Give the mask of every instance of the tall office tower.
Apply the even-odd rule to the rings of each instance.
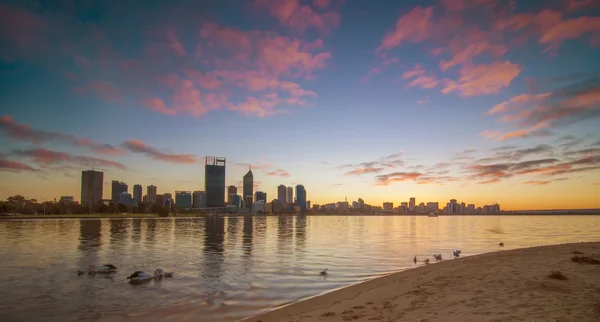
[[[100,203],[103,197],[103,172],[91,170],[82,171],[81,198],[81,204],[82,206],[90,208]]]
[[[133,203],[134,205],[138,205],[142,200],[142,196],[143,192],[142,186],[140,184],[136,184],[133,188]]]
[[[251,209],[253,201],[253,174],[249,165],[249,170],[243,177],[243,198],[244,206],[245,208],[249,208]]]
[[[278,191],[277,198],[279,202],[283,205],[285,205],[287,204],[286,193],[286,186],[284,185],[279,185],[277,191]]]
[[[409,211],[414,212],[416,207],[416,199],[413,197],[411,197],[409,201]]]
[[[147,186],[147,202],[151,204],[155,204],[157,201],[157,187],[153,185],[149,185],[151,186]]]
[[[227,204],[231,204],[231,196],[233,195],[237,195],[237,187],[234,185],[230,185],[227,189]]]
[[[192,208],[192,193],[189,191],[175,191],[175,204],[177,207],[181,207],[186,209],[188,208]]]
[[[207,199],[206,201],[207,196],[205,191],[194,191],[193,194],[193,207],[196,208],[206,208],[207,204]]]
[[[456,199],[451,199],[449,203],[450,207],[450,214],[458,214],[458,204]]]
[[[358,202],[359,209],[363,209],[365,204],[363,199],[361,197],[360,199],[359,197]]]
[[[207,196],[207,207],[225,207],[225,181],[226,159],[222,157],[207,156],[205,160],[205,189]]]
[[[306,211],[306,202],[307,200],[306,191],[303,185],[297,185],[296,188],[296,205],[300,206],[300,207],[302,211]]]
[[[294,203],[293,192],[293,187],[287,187],[286,190],[286,202],[289,204]]]
[[[267,199],[267,195],[266,193],[261,191],[257,191],[255,195],[255,202],[263,200],[266,204]]]
[[[115,180],[113,180],[111,186],[111,201],[114,203],[119,203],[121,193],[126,192],[128,192],[128,187],[126,183]]]

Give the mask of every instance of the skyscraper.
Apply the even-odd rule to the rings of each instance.
[[[157,197],[157,187],[153,185],[149,185],[151,186],[147,186],[147,202],[151,204],[155,204],[157,200],[156,195]]]
[[[227,189],[227,204],[231,204],[231,201],[232,195],[237,195],[237,187],[234,185],[230,185]]]
[[[193,207],[196,208],[206,208],[206,204],[207,202],[206,197],[206,192],[204,191],[194,191],[193,194]]]
[[[207,156],[205,160],[205,189],[207,196],[207,207],[225,207],[225,181],[226,159],[222,157]]]
[[[136,184],[133,188],[133,203],[134,205],[138,205],[142,200],[142,196],[143,192],[142,186],[140,184]]]
[[[255,202],[262,201],[264,201],[266,204],[267,199],[267,195],[266,193],[261,191],[257,191],[255,195]]]
[[[128,191],[128,187],[126,183],[115,180],[113,180],[111,186],[111,199],[113,203],[119,203],[121,193],[126,192]]]
[[[287,203],[286,194],[286,186],[284,185],[280,185],[279,184],[277,192],[278,190],[277,198],[280,203],[284,205]]]
[[[294,203],[293,194],[293,187],[287,187],[286,194],[286,201],[288,204],[293,203]]]
[[[103,172],[91,170],[82,171],[81,198],[81,206],[92,208],[91,207],[98,204],[102,200],[103,196]]]
[[[175,191],[175,205],[178,207],[187,208],[191,208],[192,206],[192,195],[190,191]]]
[[[416,199],[413,197],[411,197],[409,203],[409,211],[414,212],[416,209]]]
[[[307,202],[306,195],[306,191],[303,185],[297,185],[296,188],[296,205],[300,206],[300,208],[302,211],[306,211],[306,200]]]
[[[250,208],[252,207],[253,199],[253,174],[250,167],[249,167],[249,171],[243,176],[243,195],[244,207],[246,208]]]

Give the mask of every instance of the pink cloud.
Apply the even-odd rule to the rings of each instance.
[[[421,65],[417,64],[414,68],[415,69],[405,72],[402,77],[403,79],[407,79],[412,78],[416,76],[423,75],[425,74],[425,70],[423,70]]]
[[[457,12],[477,7],[486,5],[487,6],[492,6],[495,4],[495,0],[441,0],[441,4],[448,10]]]
[[[110,155],[121,155],[125,152],[123,149],[107,144],[98,143],[88,139],[79,138],[73,135],[50,131],[46,131],[32,128],[26,124],[18,124],[11,116],[5,115],[0,118],[0,129],[4,130],[11,137],[18,140],[40,144],[53,141],[60,142],[80,147],[81,146],[87,147],[92,151],[96,153]]]
[[[408,13],[397,20],[395,29],[387,33],[382,40],[381,44],[378,48],[377,51],[392,49],[400,45],[403,41],[416,42],[420,42],[430,37],[433,32],[434,24],[432,21],[433,11],[433,7],[424,8],[417,6]]]
[[[3,48],[0,54],[0,59],[11,60],[15,59],[22,54],[28,54],[27,50],[37,50],[46,49],[48,45],[47,41],[44,35],[44,31],[48,24],[42,17],[32,12],[23,9],[13,8],[7,5],[0,5],[0,40],[6,40],[14,44],[14,47]]]
[[[465,66],[461,68],[459,80],[453,81],[446,81],[442,93],[457,92],[457,95],[466,97],[479,95],[496,94],[501,90],[509,86],[513,79],[514,79],[520,74],[520,67],[507,61],[503,62],[497,62],[486,65],[481,65]]]
[[[434,77],[430,76],[418,76],[410,82],[407,86],[407,87],[420,86],[418,87],[429,89],[437,87],[438,85],[442,83],[443,82],[439,80]]]
[[[505,102],[499,104],[493,107],[485,113],[489,115],[501,113],[505,113],[511,111],[519,109],[530,104],[538,102],[543,101],[550,97],[551,93],[549,91],[548,93],[538,94],[524,94],[516,96]]]
[[[320,8],[324,8],[329,7],[331,0],[314,0],[312,1],[314,6]]]
[[[565,0],[567,10],[573,11],[581,9],[592,6],[594,5],[594,0]],[[596,6],[598,5],[597,1],[595,4]]]
[[[559,46],[564,41],[578,38],[585,34],[591,34],[592,37],[590,43],[596,46],[600,46],[600,17],[581,17],[573,19],[566,20],[553,26],[543,33],[539,41],[540,44],[549,44],[554,48]]]
[[[534,125],[526,128],[513,131],[505,133],[502,135],[496,138],[497,141],[501,141],[509,139],[517,138],[522,137],[528,137],[534,135],[539,131],[542,129],[546,128],[551,124],[548,122],[541,122],[539,123]]]
[[[490,35],[483,32],[478,27],[473,27],[459,33],[449,41],[449,49],[454,55],[451,60],[448,61],[442,60],[439,65],[441,70],[445,71],[457,65],[471,65],[474,58],[488,52],[494,57],[502,57],[509,49],[503,44],[493,44],[492,41],[493,37]]]
[[[351,171],[345,173],[344,175],[347,176],[361,175],[363,174],[376,173],[380,172],[384,169],[382,168],[368,167],[364,167],[362,168],[357,168]]]
[[[127,149],[131,151],[131,152],[144,154],[149,156],[153,159],[169,163],[180,164],[192,164],[197,163],[197,157],[193,155],[189,154],[174,154],[162,152],[157,149],[153,147],[148,145],[140,140],[128,140],[122,145]]]
[[[273,171],[267,173],[268,176],[273,176],[286,177],[286,178],[290,176],[288,171],[280,169],[277,169]]]
[[[423,174],[418,172],[394,172],[396,173],[385,174],[376,176],[376,184],[386,186],[390,184],[390,183],[399,182],[414,181],[423,176]]]
[[[0,157],[0,170],[12,172],[28,171],[35,172],[40,170],[34,168],[27,164],[21,162],[9,160]]]
[[[273,0],[256,0],[255,4],[260,7],[264,8],[271,14],[277,18],[281,24],[286,26],[301,33],[310,28],[314,28],[322,32],[327,33],[339,25],[341,18],[337,12],[329,11],[323,14],[318,13],[312,9],[310,5],[302,5],[300,0],[289,0],[285,1]],[[329,5],[329,1],[314,1],[315,6],[323,8],[325,5]]]
[[[478,182],[476,183],[480,184],[492,184],[499,183],[500,181],[500,179],[496,178],[492,179]]]
[[[171,28],[172,29],[168,29],[166,33],[169,40],[169,45],[168,43],[169,48],[173,50],[177,55],[182,56],[186,56],[186,51],[183,44],[182,43],[178,38],[173,29]]]
[[[127,167],[121,163],[105,159],[86,156],[79,156],[64,152],[60,152],[42,148],[33,148],[35,149],[21,150],[16,150],[12,151],[12,154],[20,157],[30,158],[35,163],[45,166],[67,164],[76,164],[85,167],[91,167],[95,166],[102,167],[110,167],[126,171]]]

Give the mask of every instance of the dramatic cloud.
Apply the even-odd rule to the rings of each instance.
[[[509,86],[513,79],[514,79],[520,74],[520,67],[507,61],[503,62],[498,62],[487,65],[479,65],[465,66],[460,69],[460,77],[457,81],[446,80],[442,93],[457,92],[457,95],[466,97],[473,96],[495,94],[501,90]]]
[[[301,4],[301,0],[289,0],[285,1],[273,0],[254,0],[257,6],[265,8],[271,14],[277,18],[281,24],[301,33],[310,28],[314,28],[319,31],[328,33],[334,28],[338,26],[340,22],[340,16],[338,12],[331,11],[321,14],[312,9],[310,5]],[[312,3],[319,8],[326,8],[330,5],[330,1],[324,0],[316,0]]]
[[[153,159],[169,163],[182,164],[192,164],[197,162],[197,157],[193,155],[187,154],[171,154],[159,151],[159,150],[146,144],[142,141],[138,140],[129,140],[123,143],[123,147],[134,153],[139,153],[144,154],[149,156]]]
[[[10,137],[19,140],[39,144],[49,142],[59,142],[75,146],[88,147],[93,152],[108,155],[121,155],[125,152],[123,149],[106,144],[98,143],[91,140],[78,138],[73,135],[56,132],[34,129],[25,124],[19,124],[10,116],[5,115],[0,118],[0,129],[4,130],[8,135]]]
[[[281,169],[277,169],[273,171],[267,173],[268,176],[288,177],[290,176],[288,171]]]
[[[19,172],[24,171],[35,172],[40,170],[34,168],[27,164],[16,161],[8,160],[0,157],[0,170],[4,171],[15,172]]]
[[[124,165],[114,161],[98,158],[86,156],[79,156],[64,152],[60,152],[42,148],[35,148],[33,149],[29,149],[21,150],[17,149],[12,151],[11,154],[19,157],[28,158],[33,162],[45,167],[48,167],[56,165],[77,165],[81,167],[108,167],[123,170],[128,168]]]
[[[380,172],[384,170],[383,168],[367,167],[363,167],[365,168],[357,168],[351,171],[345,173],[344,175],[349,176],[367,174],[372,173],[376,173]]]
[[[386,186],[390,184],[390,183],[399,182],[413,181],[417,179],[424,174],[417,172],[395,172],[393,173],[380,175],[376,176],[376,181],[377,185],[381,185]]]
[[[555,90],[553,92],[537,95],[530,95],[526,94],[515,97],[506,102],[497,105],[488,111],[488,114],[497,114],[506,113],[515,109],[520,109],[516,114],[506,114],[499,118],[499,122],[511,124],[519,129],[507,132],[496,137],[496,140],[503,140],[515,138],[524,138],[536,136],[548,136],[551,129],[600,117],[600,79],[590,78],[582,81],[576,82]],[[515,108],[507,108],[516,102],[520,103]]]

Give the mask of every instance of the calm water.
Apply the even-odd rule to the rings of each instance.
[[[430,257],[434,253],[441,253],[448,259],[453,249],[460,248],[465,256],[497,250],[499,241],[505,242],[505,249],[569,242],[600,241],[600,218],[593,216],[569,217],[557,216],[505,217],[404,217],[273,216],[182,219],[41,220],[0,221],[0,321],[117,321],[146,319],[172,321],[232,321],[255,314],[269,308],[351,284],[376,276],[413,267],[412,258],[414,254]],[[126,277],[135,270],[153,270],[157,268],[175,272],[174,278],[142,285],[126,284]],[[111,263],[119,267],[119,272],[112,277],[77,275],[76,271],[89,265]],[[329,267],[328,278],[319,277],[318,271]]]

